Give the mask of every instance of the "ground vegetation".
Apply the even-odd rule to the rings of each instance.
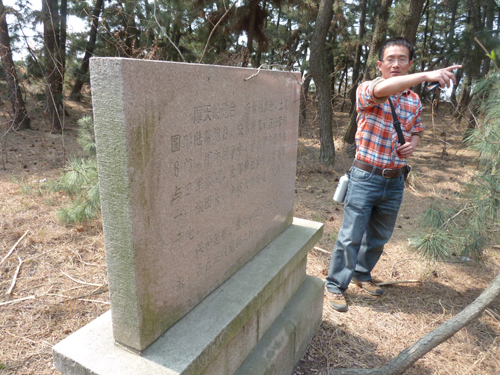
[[[13,7],[0,7],[1,26],[10,36],[0,39],[2,58],[0,109],[0,234],[0,374],[54,374],[50,347],[109,309],[101,222],[98,213],[98,190],[92,152],[78,145],[79,120],[92,113],[87,61],[94,55],[241,66],[299,70],[305,73],[297,170],[295,216],[325,222],[325,235],[309,256],[308,273],[324,279],[342,216],[342,208],[331,200],[338,179],[352,163],[353,104],[351,97],[361,77],[371,77],[377,42],[402,34],[416,41],[415,71],[460,64],[465,67],[457,72],[458,82],[448,97],[438,91],[427,93],[421,85],[413,89],[422,95],[427,133],[412,161],[415,169],[409,180],[396,231],[374,273],[376,280],[390,283],[381,299],[366,296],[354,287],[349,290],[350,312],[339,315],[325,305],[322,325],[294,375],[310,375],[342,368],[379,368],[473,302],[500,271],[500,258],[497,245],[498,207],[497,127],[489,126],[499,119],[498,109],[490,110],[498,101],[498,84],[491,72],[497,60],[500,8],[496,0],[403,1],[377,0],[341,1],[269,1],[247,0],[239,2],[166,0],[151,2],[86,2],[50,0],[39,10],[22,0]],[[500,305],[497,297],[470,324],[407,368],[406,374],[499,374]],[[87,20],[88,31],[66,34],[67,14]],[[425,261],[413,248],[424,248],[426,254],[438,254],[439,246],[449,249],[445,255]],[[30,129],[14,126],[19,111],[31,120]],[[44,32],[29,42],[27,29],[42,23]],[[5,75],[16,73],[20,97]],[[11,65],[5,53],[27,53]],[[327,98],[331,111],[325,116],[319,101]],[[455,247],[447,247],[448,238],[456,239]],[[321,46],[321,53],[313,53],[315,46]],[[315,66],[322,73],[314,79]],[[476,227],[465,226],[476,219]],[[25,112],[18,105],[21,96]]]

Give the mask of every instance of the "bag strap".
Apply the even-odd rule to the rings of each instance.
[[[389,101],[391,109],[393,120],[393,124],[398,136],[398,140],[401,145],[405,144],[405,139],[402,132],[400,124],[400,122],[395,111],[395,109],[391,100],[389,96]]]

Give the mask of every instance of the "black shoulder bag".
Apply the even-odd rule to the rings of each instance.
[[[389,96],[389,101],[391,109],[393,120],[393,124],[398,136],[398,140],[401,145],[405,144],[406,143],[401,129],[400,122],[395,111],[395,109],[391,100]]]
[[[405,144],[406,142],[401,129],[400,122],[395,111],[395,109],[391,100],[390,97],[388,99],[390,104],[393,120],[393,124],[398,136],[398,140],[401,145]],[[411,169],[410,165],[406,164],[406,170],[404,174],[405,182],[409,173]]]

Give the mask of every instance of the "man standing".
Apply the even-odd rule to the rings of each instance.
[[[386,42],[379,52],[378,70],[382,73],[382,77],[362,83],[357,90],[357,108],[356,157],[350,172],[348,189],[346,194],[343,220],[331,259],[329,273],[326,279],[327,297],[332,308],[338,311],[348,311],[344,294],[350,282],[356,284],[369,294],[379,296],[384,291],[372,281],[371,272],[381,256],[384,246],[391,237],[403,196],[405,175],[407,171],[406,158],[411,156],[419,143],[424,129],[420,117],[422,105],[418,96],[408,88],[426,81],[437,82],[443,87],[449,86],[451,81],[456,82],[455,76],[451,71],[462,66],[451,66],[444,69],[407,75],[413,63],[414,47],[406,38],[395,38]],[[389,97],[396,111],[406,143],[400,146],[394,126]]]

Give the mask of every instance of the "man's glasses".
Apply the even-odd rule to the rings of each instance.
[[[391,66],[395,64],[397,61],[400,66],[404,66],[408,64],[409,62],[410,61],[406,58],[402,58],[398,59],[387,58],[389,59],[382,60],[387,66]]]

